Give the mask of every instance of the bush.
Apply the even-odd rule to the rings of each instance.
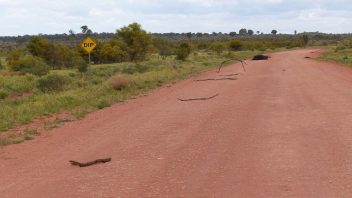
[[[210,48],[211,50],[215,52],[219,55],[224,51],[225,47],[223,43],[213,43]]]
[[[122,90],[134,84],[135,84],[134,80],[126,78],[127,77],[120,75],[116,75],[118,76],[115,76],[110,79],[110,83],[112,87],[116,90]]]
[[[243,45],[244,44],[240,41],[233,40],[235,41],[231,41],[230,44],[230,49],[234,51],[238,51],[242,49]]]
[[[227,53],[222,56],[228,59],[232,59],[239,58],[237,56],[234,52],[228,51]]]
[[[23,74],[28,73],[40,76],[45,75],[49,72],[49,67],[41,58],[32,56],[23,56],[25,57],[21,57],[18,61],[16,61],[11,65],[10,66],[10,70],[15,71],[17,71],[23,73]]]
[[[11,71],[12,66],[22,57],[24,56],[24,51],[18,48],[15,48],[13,49],[7,53],[6,58],[7,65]]]
[[[6,91],[2,90],[0,90],[0,100],[6,99],[8,97],[8,93]]]
[[[189,45],[190,44],[185,43],[181,44],[178,48],[176,52],[176,59],[179,60],[185,61],[190,54],[191,52],[191,46]]]
[[[43,92],[59,91],[63,90],[66,84],[66,78],[67,77],[56,74],[50,74],[39,79],[38,81],[37,88]]]
[[[346,49],[346,46],[342,45],[340,45],[335,48],[335,52],[338,52]]]
[[[110,106],[110,105],[107,101],[103,100],[101,101],[100,101],[98,105],[97,104],[98,109],[102,109]]]
[[[74,60],[74,65],[78,70],[80,73],[84,73],[88,71],[88,69],[89,65],[83,60],[84,59],[80,57],[76,57]]]
[[[2,62],[0,59],[0,70],[4,69],[4,65],[3,67]]]

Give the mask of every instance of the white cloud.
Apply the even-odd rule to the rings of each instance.
[[[0,17],[2,21],[2,27],[0,31],[0,35],[16,35],[46,33],[63,33],[73,28],[78,32],[81,25],[88,25],[96,32],[113,32],[117,29],[132,22],[140,22],[146,30],[153,32],[221,32],[237,31],[243,27],[266,32],[277,29],[281,32],[292,33],[295,29],[302,31],[345,32],[352,32],[352,15],[350,11],[352,7],[350,0],[337,0],[333,1],[323,0],[312,0],[308,3],[302,0],[268,0],[264,1],[258,0],[172,0],[102,0],[98,1],[92,0],[81,1],[61,0],[31,0],[0,0]]]

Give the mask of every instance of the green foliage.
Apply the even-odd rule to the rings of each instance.
[[[60,75],[56,74],[50,74],[39,79],[37,83],[38,83],[37,88],[43,92],[61,91],[64,90],[67,80],[65,76]]]
[[[45,75],[49,72],[49,68],[48,66],[41,58],[33,56],[28,55],[22,57],[16,61],[15,61],[8,65],[10,70],[19,72],[23,74],[28,73],[40,76]]]
[[[0,73],[0,92],[4,92],[7,95],[25,93],[27,93],[34,89],[36,87],[35,82],[35,78],[39,78],[30,74],[22,75],[6,75],[2,76]]]
[[[102,63],[113,63],[122,62],[128,60],[128,56],[127,52],[123,49],[124,47],[122,43],[119,40],[115,39],[110,39],[110,40],[102,44],[102,46],[100,50],[99,51],[99,62]]]
[[[30,53],[34,56],[38,56],[39,57],[44,58],[47,56],[49,48],[51,47],[50,44],[50,42],[46,39],[42,38],[38,36],[34,36],[27,45],[27,48]]]
[[[238,34],[235,32],[231,32],[228,34],[232,37],[236,36]]]
[[[54,69],[57,69],[74,67],[75,59],[80,55],[62,44],[55,44],[46,39],[36,36],[34,36],[27,45],[27,48],[30,53],[34,56],[36,56],[42,58],[49,65]]]
[[[270,32],[274,35],[275,35],[279,32],[277,30],[273,30]]]
[[[89,65],[82,59],[84,58],[78,57],[77,56],[74,60],[74,64],[76,68],[77,68],[80,73],[84,73],[88,71],[88,69]]]
[[[346,49],[346,46],[342,45],[340,45],[335,48],[335,52],[338,52]]]
[[[15,48],[13,49],[7,53],[6,58],[7,65],[11,71],[11,67],[23,56],[24,56],[24,54],[23,50],[18,48]]]
[[[2,63],[1,58],[0,61],[0,70],[3,70],[4,68],[3,64]]]
[[[197,49],[200,50],[205,50],[209,48],[210,48],[210,43],[208,42],[199,42],[197,45]]]
[[[341,45],[335,48],[331,48],[329,49],[321,55],[321,58],[324,60],[331,60],[336,61],[349,66],[352,67],[352,49],[350,49],[344,46]]]
[[[182,43],[178,48],[176,52],[176,59],[179,60],[185,61],[190,54],[191,52],[191,46],[187,43]]]
[[[33,137],[29,135],[25,135],[24,138],[24,140],[28,141],[33,139]]]
[[[102,109],[110,106],[110,104],[105,100],[101,100],[103,101],[100,101],[98,105],[97,104],[98,109]]]
[[[117,34],[117,38],[121,39],[122,41],[126,46],[127,52],[131,61],[141,61],[145,60],[147,55],[150,51],[151,50],[152,40],[151,35],[141,28],[141,25],[137,23],[133,23],[129,25],[124,27],[117,31],[116,36]]]
[[[172,59],[162,60],[156,58],[140,63],[142,67],[149,68],[144,73],[137,72],[132,75],[123,75],[121,72],[123,68],[136,65],[129,63],[123,63],[103,65],[96,65],[92,66],[92,71],[93,79],[104,83],[96,84],[88,83],[82,78],[76,77],[69,77],[71,73],[76,73],[73,69],[54,71],[50,73],[62,76],[66,79],[66,83],[60,91],[42,92],[37,88],[39,79],[47,77],[39,77],[32,75],[7,75],[0,72],[0,88],[9,94],[20,92],[32,92],[33,96],[14,101],[6,99],[0,102],[0,120],[0,131],[4,131],[22,124],[28,123],[35,118],[38,118],[66,110],[72,111],[78,118],[95,109],[112,103],[124,101],[129,98],[134,97],[151,89],[166,83],[174,82],[179,79],[183,79],[198,72],[217,66],[226,59],[220,56],[209,54],[205,52],[198,52],[197,56],[190,55],[188,62],[177,62],[177,71],[170,66],[176,62]],[[121,83],[116,88],[117,92],[110,83],[111,76],[115,76],[120,74],[126,79],[131,80],[134,84],[124,85],[120,89]],[[231,52],[238,58],[250,57],[259,52],[245,51]]]
[[[248,34],[247,29],[243,28],[239,30],[239,35],[247,35]]]
[[[8,93],[4,90],[1,90],[0,88],[0,100],[6,99],[8,97]]]
[[[211,43],[210,49],[215,52],[219,55],[225,50],[225,45],[222,43],[213,43],[212,45]]]
[[[84,26],[81,26],[82,33],[86,35],[90,35],[94,32],[90,29],[89,29],[87,25],[82,25]]]
[[[231,50],[236,51],[238,51],[242,49],[243,45],[243,44],[242,42],[237,40],[232,40],[234,41],[231,41],[229,45]]]
[[[249,35],[253,35],[254,33],[254,31],[250,29],[249,28],[248,33]]]
[[[164,59],[170,56],[174,53],[173,46],[168,40],[161,38],[153,38],[153,44],[156,49],[157,49],[159,56],[163,58]]]

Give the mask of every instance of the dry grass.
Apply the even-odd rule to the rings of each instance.
[[[135,81],[125,76],[121,75],[115,75],[117,76],[113,76],[110,80],[110,83],[112,87],[116,90],[122,90],[136,83],[135,82]]]

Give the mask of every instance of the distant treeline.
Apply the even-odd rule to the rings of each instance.
[[[337,44],[342,41],[352,39],[352,34],[329,34],[314,32],[308,32],[296,34],[275,34],[277,35],[269,34],[238,34],[234,32],[226,33],[219,32],[217,33],[193,33],[190,32],[186,33],[150,33],[153,37],[166,39],[171,42],[182,42],[186,41],[201,42],[211,42],[226,41],[235,39],[245,41],[270,41],[279,39],[290,40],[295,39],[304,35],[308,35],[310,41],[312,45],[322,45]],[[35,36],[39,36],[53,42],[58,42],[65,45],[70,46],[74,46],[82,42],[87,35],[82,33],[72,34],[65,34],[57,34],[51,35],[43,34],[35,35]],[[23,35],[25,36],[0,36],[0,48],[4,50],[15,47],[22,47],[26,45],[31,39],[34,35]],[[104,41],[111,39],[115,37],[115,33],[105,33],[92,33],[90,36],[99,40]]]

